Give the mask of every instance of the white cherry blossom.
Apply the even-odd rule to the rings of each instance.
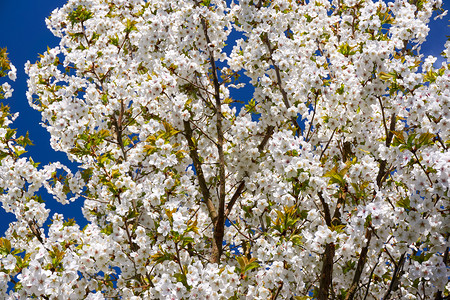
[[[450,93],[449,42],[443,48],[448,61],[435,68],[436,57],[420,55],[420,46],[428,36],[430,19],[438,15],[443,1],[374,1],[370,0],[258,1],[187,0],[177,1],[70,0],[47,18],[46,25],[61,43],[45,52],[35,64],[27,63],[24,68],[29,77],[27,97],[31,106],[42,113],[42,124],[50,134],[50,145],[79,165],[75,171],[58,162],[40,166],[24,154],[30,138],[17,136],[11,125],[16,116],[3,107],[0,116],[0,200],[4,209],[17,217],[0,240],[0,291],[3,298],[86,299],[285,299],[434,299],[448,297],[449,179],[449,119]],[[89,225],[81,229],[77,222],[51,212],[51,200],[68,205],[78,202]],[[2,75],[15,81],[16,69],[8,61]],[[4,82],[0,94],[4,99],[12,94],[11,84]],[[241,88],[251,87],[251,100],[245,99]],[[51,198],[39,196],[43,187]]]

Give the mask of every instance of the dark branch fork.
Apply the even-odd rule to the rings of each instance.
[[[229,202],[226,206],[226,180],[224,146],[223,117],[221,107],[222,103],[220,97],[220,84],[213,49],[211,48],[211,41],[208,32],[208,25],[206,19],[202,17],[201,22],[203,31],[208,47],[207,52],[209,55],[209,62],[211,66],[211,75],[215,93],[211,93],[214,99],[214,109],[216,121],[217,141],[214,143],[217,148],[219,157],[218,166],[218,179],[219,183],[218,190],[218,208],[214,204],[202,168],[202,163],[198,154],[198,150],[193,138],[193,130],[189,121],[184,121],[184,134],[188,143],[189,149],[189,153],[195,167],[204,203],[206,204],[211,220],[214,226],[214,239],[212,252],[210,262],[219,263],[222,252],[222,244],[224,236],[225,224],[225,220],[232,210],[235,204],[245,189],[245,178],[238,182],[237,187]],[[258,146],[259,152],[262,152],[265,146],[268,142],[274,131],[274,126],[267,126],[263,139]]]

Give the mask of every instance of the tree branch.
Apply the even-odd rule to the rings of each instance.
[[[383,298],[383,300],[385,300],[389,299],[391,292],[396,290],[397,289],[398,281],[400,278],[401,274],[401,270],[405,261],[405,253],[403,253],[400,257],[398,263],[395,264],[395,268],[394,271],[390,285]]]
[[[285,106],[288,110],[290,108],[290,104],[289,103],[287,94],[285,90],[282,85],[282,81],[280,71],[272,56],[273,52],[267,33],[263,35],[263,41],[266,45],[269,51],[271,61],[275,71],[277,80],[277,84],[279,88],[282,95]],[[296,129],[296,133],[297,135],[301,135],[302,134],[302,130],[295,117],[291,117],[291,119],[290,119],[292,123]]]
[[[383,252],[381,251],[380,251],[375,264],[371,271],[370,275],[369,276],[369,280],[367,284],[367,288],[363,300],[366,300],[368,296],[372,279],[373,275],[374,272],[379,262],[379,260]]]
[[[367,256],[371,238],[372,236],[372,230],[368,228],[366,231],[366,235],[367,241],[366,246],[363,247],[361,251],[356,269],[351,286],[347,293],[345,300],[352,300],[354,297],[356,293],[359,282],[367,260]]]
[[[444,254],[443,259],[443,261],[446,267],[448,268],[448,259],[449,255],[450,247],[447,247]],[[442,300],[444,299],[442,294],[443,294],[441,290],[440,290],[436,293],[435,300]],[[447,296],[446,298],[448,298]],[[448,241],[448,238],[447,239]]]
[[[333,259],[335,254],[335,247],[334,243],[330,243],[326,245],[323,260],[322,270],[321,270],[319,287],[318,298],[320,300],[329,300],[330,288],[332,285],[333,263]]]
[[[217,211],[212,202],[209,190],[207,186],[205,178],[203,172],[201,163],[197,152],[197,148],[193,141],[192,130],[189,121],[184,121],[184,129],[187,141],[189,146],[190,156],[193,162],[199,182],[200,187],[203,197],[203,199],[207,207],[212,222],[216,222],[217,218]]]
[[[337,129],[338,128],[335,128],[332,133],[329,140],[328,141],[321,153],[320,158],[319,156],[319,160],[320,162],[322,158],[329,145],[330,144],[333,137]]]
[[[211,262],[218,263],[220,262],[220,257],[222,253],[222,244],[224,235],[225,215],[226,178],[225,171],[225,160],[223,148],[224,142],[224,137],[222,125],[222,117],[220,94],[220,85],[217,74],[217,69],[215,62],[214,54],[211,45],[211,41],[208,34],[208,30],[206,20],[202,17],[201,22],[207,43],[209,54],[209,58],[212,69],[212,73],[214,88],[214,94],[216,110],[216,126],[218,142],[216,143],[219,159],[219,206],[217,219],[215,223],[214,234],[214,242],[213,251],[211,259]]]
[[[225,212],[226,217],[228,217],[235,203],[240,196],[243,191],[245,187],[245,179],[242,179],[237,189],[236,190],[227,206],[227,208]],[[261,142],[257,147],[260,153],[262,152],[265,146],[272,135],[274,130],[274,126],[268,126],[266,130],[266,134]]]
[[[318,98],[319,94],[317,92],[316,95],[314,104],[313,113],[310,124],[305,140],[305,141],[309,141],[310,137],[311,132],[312,134],[312,129],[316,113],[316,110]]]
[[[390,125],[389,130],[387,130],[386,123],[386,121],[384,117],[384,109],[382,105],[381,100],[378,101],[380,101],[381,109],[382,109],[383,121],[386,133],[386,144],[385,142],[386,147],[390,147],[390,145],[392,141],[393,135],[393,131],[395,131],[396,117],[395,113],[394,112],[391,116],[391,121]],[[378,187],[381,187],[384,181],[387,177],[386,175],[385,177],[387,162],[388,161],[385,160],[381,161],[379,171],[376,179]]]
[[[319,300],[328,300],[329,298],[330,287],[332,286],[333,262],[334,257],[335,253],[335,247],[334,243],[328,243],[325,247],[325,251],[323,257],[323,263],[321,272],[320,277],[318,297]],[[323,207],[325,220],[328,227],[332,226],[332,220],[329,207],[324,198],[323,197],[322,192],[319,192],[318,195]]]

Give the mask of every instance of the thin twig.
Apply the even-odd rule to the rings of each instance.
[[[333,131],[331,136],[326,145],[321,153],[320,158],[319,156],[319,160],[320,162],[322,158],[330,143],[337,129],[336,127]]]

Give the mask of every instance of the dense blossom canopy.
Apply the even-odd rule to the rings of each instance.
[[[426,40],[430,18],[440,15],[441,0],[397,0],[388,2],[368,0],[241,0],[232,2],[220,0],[70,0],[46,20],[48,28],[60,39],[60,45],[45,52],[35,64],[27,63],[29,105],[41,112],[43,124],[51,135],[51,146],[79,165],[79,170],[72,170],[58,162],[43,166],[22,155],[30,142],[28,136],[17,137],[10,125],[15,116],[2,106],[0,125],[0,198],[3,208],[17,217],[0,241],[0,290],[3,298],[84,299],[441,299],[449,296],[448,275],[450,131],[450,41],[446,45],[442,66],[435,67],[436,58],[420,54],[420,45]],[[50,212],[38,191],[43,187],[59,202],[83,201],[82,211],[89,224],[82,230],[75,221]],[[16,79],[15,70],[2,51],[0,76]],[[245,84],[255,88],[250,102],[236,96]],[[1,97],[11,97],[12,89],[6,81],[0,88]],[[50,227],[42,226],[51,217]]]

